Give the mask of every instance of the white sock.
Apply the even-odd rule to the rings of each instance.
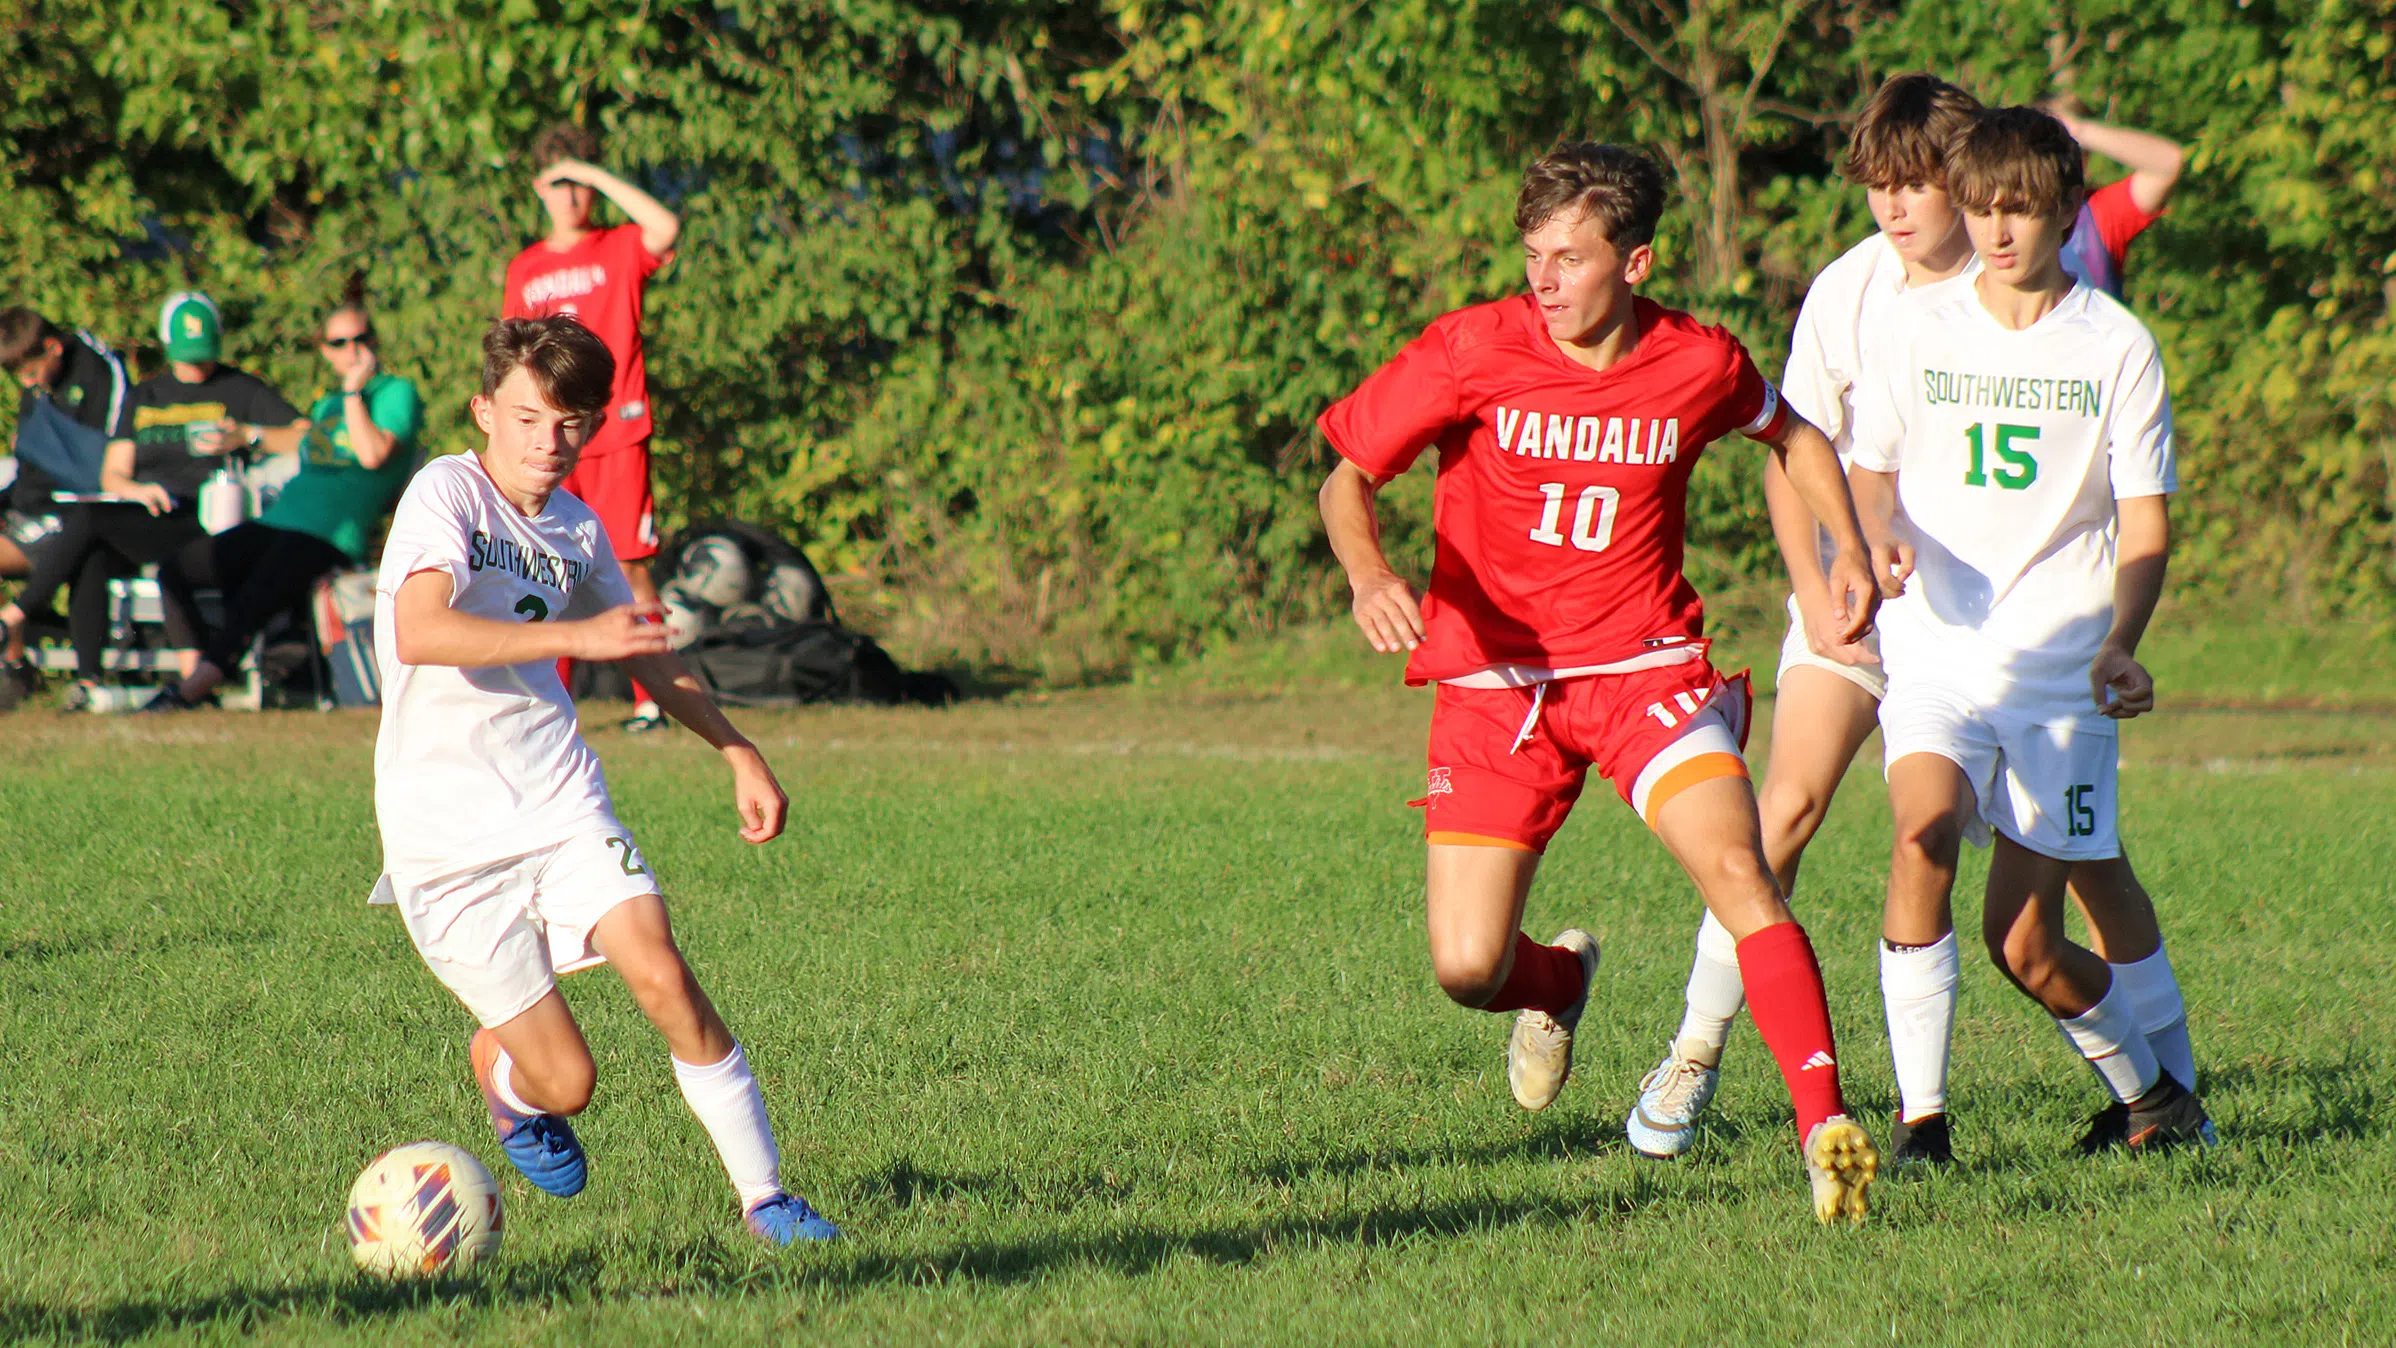
[[[2163,1070],[2168,1072],[2183,1086],[2193,1090],[2196,1085],[2196,1070],[2183,997],[2165,950],[2161,946],[2144,960],[2110,966],[2116,986],[2125,990],[2136,1023]]]
[[[2120,981],[2114,981],[2099,1002],[2077,1018],[2056,1018],[2058,1025],[2100,1076],[2117,1100],[2126,1104],[2147,1093],[2157,1084],[2160,1068],[2131,1011],[2129,996]]]
[[[742,1049],[736,1044],[729,1056],[717,1063],[701,1066],[673,1059],[675,1077],[687,1104],[711,1136],[744,1209],[783,1190],[778,1178],[779,1157],[758,1085],[747,1064]]]
[[[1701,1045],[1712,1052],[1708,1066],[1716,1065],[1729,1036],[1731,1023],[1744,1004],[1743,984],[1737,959],[1737,942],[1709,910],[1704,916],[1696,937],[1696,952],[1686,990],[1686,1012],[1676,1039],[1684,1044]]]
[[[1946,1110],[1945,1090],[1960,977],[1959,951],[1953,931],[1929,946],[1893,948],[1885,940],[1880,943],[1880,972],[1893,1064],[1900,1092],[1900,1118],[1909,1123]]]
[[[540,1115],[545,1112],[524,1102],[515,1089],[512,1079],[513,1059],[505,1049],[501,1048],[495,1062],[492,1073],[494,1090],[503,1104],[521,1114],[528,1116]]]

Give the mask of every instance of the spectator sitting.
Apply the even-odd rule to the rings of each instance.
[[[21,429],[33,415],[38,400],[46,400],[73,421],[104,435],[112,430],[127,399],[129,383],[122,361],[91,333],[63,331],[34,310],[20,306],[0,312],[0,363],[23,387],[17,423]],[[64,527],[51,496],[59,484],[37,465],[19,457],[0,526],[0,576],[24,577],[32,572],[35,557],[56,543]],[[24,662],[23,633],[12,624],[0,655],[8,667],[0,676],[0,710],[15,704],[34,683]],[[70,631],[88,631],[95,644],[103,638],[107,617],[104,579],[74,610]]]
[[[301,466],[260,518],[188,544],[161,569],[162,588],[189,610],[193,586],[217,587],[225,596],[224,625],[208,632],[196,667],[177,685],[164,686],[144,711],[179,711],[199,704],[236,668],[243,652],[265,622],[306,595],[321,575],[363,561],[375,526],[400,497],[415,467],[423,404],[412,381],[380,371],[372,325],[363,307],[346,303],[324,318],[319,348],[340,386],[317,399],[297,449]]]
[[[45,610],[71,577],[78,590],[106,573],[87,569],[87,563],[104,556],[124,568],[162,562],[206,534],[197,510],[200,488],[235,448],[262,443],[278,453],[295,449],[307,424],[276,391],[252,375],[222,364],[220,320],[214,303],[196,291],[170,295],[161,311],[161,338],[171,369],[132,388],[106,449],[100,476],[102,491],[129,499],[126,503],[81,504],[66,512],[58,543],[43,548],[18,601],[0,609],[0,624],[15,633],[28,611]],[[82,706],[101,675],[104,631],[75,634],[78,683],[66,705]],[[169,641],[183,654],[186,672],[195,658],[199,626],[189,607],[168,596],[164,616]]]

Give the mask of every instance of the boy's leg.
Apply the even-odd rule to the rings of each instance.
[[[2000,835],[1992,858],[1982,935],[1991,958],[2016,986],[2047,1010],[2120,1102],[2129,1106],[2157,1088],[2160,1069],[2132,1015],[2126,990],[2117,985],[2103,959],[2066,939],[2062,906],[2069,863],[2036,852]]]
[[[1839,1082],[1835,1047],[1819,965],[1803,929],[1790,914],[1765,860],[1754,797],[1746,777],[1725,775],[1699,780],[1649,808],[1656,833],[1697,885],[1709,911],[1738,941],[1737,951],[1751,1014],[1789,1089],[1813,1184],[1817,1214],[1822,1220],[1861,1219],[1879,1159],[1866,1134],[1847,1117]]]
[[[1765,856],[1784,896],[1792,896],[1802,852],[1823,821],[1839,784],[1862,744],[1876,727],[1877,699],[1848,678],[1800,664],[1786,668],[1781,676],[1767,771],[1757,797]],[[1686,1011],[1674,1045],[1710,1069],[1716,1064],[1743,999],[1735,953],[1736,942],[1709,911],[1702,920],[1686,996]]]
[[[2073,862],[2068,889],[2088,919],[2092,948],[2110,967],[2129,995],[2134,1016],[2163,1069],[2189,1089],[2196,1088],[2196,1069],[2183,996],[2162,939],[2152,899],[2139,881],[2125,852],[2113,859]]]
[[[777,1244],[788,1244],[793,1238],[825,1239],[837,1234],[831,1224],[784,1190],[779,1175],[779,1155],[760,1090],[744,1054],[677,949],[663,899],[653,894],[616,903],[592,928],[592,945],[615,967],[645,1015],[667,1040],[679,1089],[714,1144],[752,1229]]]
[[[570,1116],[582,1112],[590,1102],[595,1083],[595,1065],[582,1034],[559,992],[554,988],[520,1015],[476,1035],[477,1056],[488,1060],[488,1070],[478,1061],[477,1075],[493,1105],[495,1120],[502,1109],[517,1119],[538,1115]]]
[[[1508,1080],[1518,1104],[1535,1111],[1551,1104],[1570,1074],[1572,1040],[1599,957],[1596,940],[1570,929],[1546,945],[1531,939],[1520,927],[1525,901],[1546,843],[1559,830],[1584,786],[1588,762],[1560,745],[1554,722],[1558,703],[1575,695],[1576,683],[1473,690],[1442,684],[1436,691],[1429,736],[1425,810],[1427,935],[1434,972],[1443,990],[1460,1005],[1480,1010],[1519,1012],[1508,1040]]]
[[[1887,770],[1894,833],[1879,962],[1893,1066],[1899,1088],[1900,1162],[1951,1160],[1945,1120],[1947,1075],[1961,969],[1952,925],[1951,894],[1962,843],[1976,820],[1976,796],[1970,777],[1956,761],[1938,752],[1916,752],[1893,760]]]
[[[1555,944],[1540,944],[1521,930],[1521,916],[1541,858],[1537,851],[1493,838],[1482,844],[1451,842],[1429,844],[1426,886],[1427,933],[1434,973],[1444,992],[1460,1005],[1491,1012],[1521,1012],[1509,1042],[1509,1084],[1519,1104],[1530,1110],[1543,1109],[1554,1100],[1570,1074],[1571,1038],[1585,1003],[1598,952],[1594,939],[1574,930],[1563,933]]]

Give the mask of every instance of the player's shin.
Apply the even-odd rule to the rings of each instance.
[[[1881,941],[1880,972],[1893,1063],[1900,1094],[1900,1118],[1909,1124],[1946,1111],[1945,1089],[1960,978],[1960,962],[1956,938],[1952,932],[1927,946],[1901,946]]]
[[[2125,990],[2136,1024],[2158,1061],[2159,1066],[2183,1086],[2193,1090],[2197,1087],[2195,1064],[2183,996],[2166,951],[2159,946],[2151,956],[2127,964],[2110,964],[2115,986]]]
[[[1793,920],[1761,928],[1736,945],[1750,1012],[1757,1029],[1777,1063],[1792,1098],[1801,1141],[1822,1120],[1845,1113],[1824,986],[1815,953],[1803,928]]]
[[[779,1157],[759,1087],[737,1043],[726,1058],[712,1064],[696,1065],[673,1059],[674,1074],[685,1101],[711,1137],[744,1209],[782,1190],[778,1174]]]
[[[1746,1001],[1740,969],[1737,941],[1709,910],[1704,916],[1696,938],[1696,949],[1686,990],[1686,1011],[1675,1041],[1680,1046],[1701,1046],[1710,1052],[1704,1066],[1715,1066],[1729,1037],[1731,1024]]]
[[[2062,1031],[2089,1063],[2119,1102],[2131,1103],[2156,1086],[2161,1069],[2134,1017],[2126,988],[2116,979],[2093,1007],[2075,1017],[2055,1017]]]

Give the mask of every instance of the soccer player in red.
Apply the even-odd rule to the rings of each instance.
[[[1787,410],[1735,337],[1633,294],[1655,264],[1651,241],[1667,192],[1661,172],[1643,156],[1617,147],[1574,143],[1530,166],[1515,207],[1530,293],[1445,315],[1318,421],[1341,460],[1319,493],[1329,538],[1353,588],[1355,619],[1377,651],[1409,650],[1408,682],[1436,682],[1426,798],[1428,935],[1437,980],[1460,1005],[1519,1014],[1509,1041],[1509,1085],[1524,1108],[1546,1108],[1570,1074],[1571,1044],[1599,958],[1596,940],[1575,929],[1541,945],[1519,929],[1539,859],[1595,768],[1653,829],[1733,936],[1755,1023],[1790,1088],[1818,1218],[1860,1220],[1879,1158],[1869,1136],[1846,1114],[1818,963],[1764,860],[1755,799],[1741,753],[1749,714],[1746,679],[1725,680],[1708,661],[1701,600],[1682,573],[1687,481],[1707,443],[1734,431],[1768,445],[1837,546],[1829,584],[1843,642],[1862,636],[1878,602],[1869,561],[1834,450],[1821,433]],[[1422,602],[1391,567],[1378,542],[1376,491],[1436,446],[1435,566]]]
[[[615,361],[615,383],[604,418],[563,487],[599,515],[638,604],[654,605],[659,595],[647,561],[659,550],[649,469],[650,406],[646,389],[641,320],[646,281],[671,260],[682,225],[675,213],[646,193],[595,165],[600,141],[590,129],[566,123],[546,131],[534,144],[533,159],[542,166],[534,185],[552,224],[548,237],[523,249],[508,265],[503,300],[502,318],[535,318],[571,313],[604,342]],[[639,731],[665,725],[656,703],[636,684],[636,712],[624,728]],[[621,209],[632,223],[601,229],[590,222],[601,195]]]

